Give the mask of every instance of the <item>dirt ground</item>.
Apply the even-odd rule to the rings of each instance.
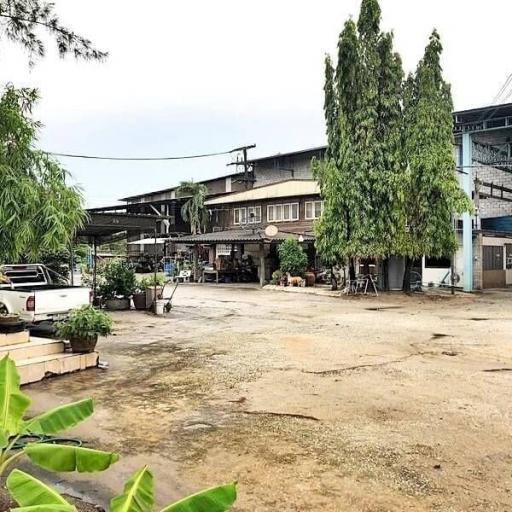
[[[83,492],[90,501],[104,505],[110,496],[119,491],[126,476],[145,463],[156,473],[158,499],[160,506],[205,486],[232,480],[239,481],[238,512],[310,511],[334,512],[441,511],[512,511],[512,292],[498,292],[477,296],[438,297],[389,295],[377,298],[339,298],[215,285],[187,285],[179,288],[174,299],[175,308],[165,319],[134,311],[115,314],[115,336],[100,342],[101,359],[110,363],[109,370],[90,370],[25,387],[34,400],[34,412],[75,399],[92,396],[97,400],[95,417],[74,432],[93,446],[119,451],[123,457],[111,470],[99,475],[64,478],[60,483],[63,491]]]

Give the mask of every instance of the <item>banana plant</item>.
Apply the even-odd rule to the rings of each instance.
[[[39,434],[52,435],[75,426],[93,414],[93,401],[89,399],[82,400],[55,408],[30,419],[24,419],[24,415],[31,402],[30,398],[20,390],[20,378],[13,360],[6,356],[0,360],[0,478],[8,466],[21,457],[26,456],[35,464],[51,471],[62,472],[76,471],[81,472],[90,472],[103,471],[119,459],[119,454],[62,444],[30,443],[19,449],[15,449],[17,443],[21,436],[29,434]]]
[[[30,475],[15,468],[8,477],[6,484],[11,495],[20,507],[11,509],[11,512],[76,512],[76,508],[50,487]],[[111,500],[109,512],[152,512],[154,508],[154,489],[152,473],[146,465],[133,474],[125,484],[122,493]],[[236,499],[236,482],[206,489],[182,499],[163,508],[160,512],[224,512],[230,509]]]

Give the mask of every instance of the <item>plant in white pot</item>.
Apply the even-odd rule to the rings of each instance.
[[[106,336],[112,333],[112,319],[107,313],[90,305],[86,305],[72,311],[66,320],[57,324],[57,335],[62,338],[69,339],[73,353],[88,353],[93,352],[97,344],[98,336]]]
[[[100,292],[106,308],[110,310],[125,310],[130,308],[130,300],[137,288],[137,283],[135,273],[128,263],[122,260],[114,260],[106,265],[104,272],[104,282],[100,287]]]

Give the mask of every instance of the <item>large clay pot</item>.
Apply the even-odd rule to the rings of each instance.
[[[306,282],[306,286],[310,287],[315,285],[316,278],[314,273],[312,272],[306,272],[304,275],[305,280]]]
[[[145,292],[136,293],[132,296],[133,302],[136,310],[145,310],[147,309],[146,300],[146,292],[144,291]]]
[[[71,337],[70,342],[71,348],[73,353],[89,353],[93,352],[96,346],[98,339],[98,334],[93,336],[78,337]]]
[[[105,300],[105,306],[107,310],[115,311],[128,310],[130,309],[130,299],[126,298],[116,298],[112,299],[109,299]]]

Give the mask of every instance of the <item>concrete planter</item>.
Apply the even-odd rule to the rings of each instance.
[[[108,299],[105,301],[105,305],[106,309],[112,311],[129,310],[130,308],[130,299],[126,298],[116,298],[112,299]]]
[[[160,298],[163,291],[163,287],[157,285],[156,290],[156,298],[154,292],[154,287],[150,287],[146,289],[146,309],[150,309],[152,306],[155,300],[156,299]]]

